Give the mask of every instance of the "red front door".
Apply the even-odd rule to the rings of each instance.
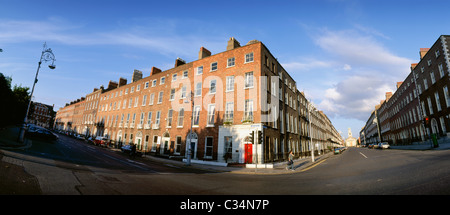
[[[252,151],[253,145],[251,144],[245,144],[245,152],[244,157],[245,163],[252,163]]]

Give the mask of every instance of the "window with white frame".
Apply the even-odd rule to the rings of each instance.
[[[429,96],[427,99],[430,116],[431,115],[434,113],[433,111],[431,99]]]
[[[234,91],[234,76],[227,76],[226,79],[226,92],[229,92]]]
[[[233,149],[232,151],[232,136],[224,136],[224,153],[232,153]]]
[[[160,85],[166,84],[165,83],[165,77],[161,77],[160,80]],[[156,80],[155,79],[155,81],[156,81]],[[156,82],[155,83],[156,85]]]
[[[172,75],[172,82],[176,81],[177,79],[177,74],[176,73]]]
[[[198,82],[195,86],[195,91],[194,96],[201,96],[202,94],[202,82]]]
[[[207,126],[214,126],[215,110],[215,104],[210,104],[208,105],[207,122]]]
[[[234,102],[228,102],[226,103],[225,112],[225,117],[224,121],[227,122],[233,122],[234,112]]]
[[[178,127],[183,127],[184,119],[184,110],[185,109],[181,108],[178,113],[177,126]]]
[[[181,150],[182,139],[181,136],[176,136],[176,140],[174,153],[176,154],[180,154]]]
[[[437,106],[437,110],[439,111],[443,110],[441,108],[439,96],[438,92],[436,92],[434,93],[436,105]]]
[[[174,100],[175,93],[175,89],[171,89],[170,94],[170,98],[169,99],[170,101]]]
[[[199,75],[203,74],[203,66],[201,66],[197,67],[196,71],[197,69],[196,74]]]
[[[446,102],[447,107],[450,107],[450,95],[448,89],[448,87],[446,86],[443,87],[444,95]]]
[[[140,125],[142,126],[144,124],[145,116],[144,112],[141,112],[140,121]]]
[[[253,62],[253,52],[251,53],[249,53],[245,55],[245,63]]]
[[[136,114],[137,113],[133,113],[132,124],[134,125],[135,124]]]
[[[147,95],[144,95],[143,97],[142,106],[145,106],[147,101]]]
[[[152,111],[150,111],[148,112],[147,121],[147,125],[151,125],[152,113]]]
[[[158,100],[157,104],[161,104],[163,100],[163,91],[160,91],[159,93]]]
[[[183,71],[183,74],[182,79],[188,78],[188,71]]]
[[[232,58],[228,58],[227,61],[227,67],[231,67],[235,66],[235,59],[233,56]]]
[[[149,105],[153,105],[154,101],[154,94],[153,92],[150,96],[149,103]]]
[[[253,81],[253,72],[249,72],[245,73],[245,84],[244,88],[252,88],[254,84]]]
[[[218,67],[218,63],[217,62],[213,62],[212,64],[211,62],[211,71],[210,69],[211,73],[213,71],[217,71]]]
[[[209,94],[215,94],[216,92],[216,80],[214,79],[210,81],[210,87]]]
[[[199,118],[200,110],[200,106],[196,106],[194,107],[193,120],[193,126],[197,126],[198,128],[199,124]]]
[[[249,99],[247,99],[246,101],[245,99],[244,114],[244,121],[253,121],[253,100]]]
[[[186,98],[186,92],[187,88],[188,87],[184,86],[181,88],[181,92],[180,99],[182,99]]]
[[[440,74],[440,78],[443,78],[445,74],[444,71],[443,66],[444,65],[440,64],[439,63],[438,68]]]
[[[169,109],[167,117],[167,122],[166,127],[171,127],[172,123],[173,114],[173,110],[171,109]]]
[[[432,70],[430,73],[431,82],[433,85],[436,81],[434,74],[434,73]]]
[[[157,111],[155,119],[155,124],[154,128],[159,128],[160,123],[161,111]]]
[[[212,158],[213,154],[213,137],[206,137],[205,144],[205,158]]]
[[[135,101],[134,107],[137,107],[138,105],[138,101],[139,97],[137,97],[136,96]]]

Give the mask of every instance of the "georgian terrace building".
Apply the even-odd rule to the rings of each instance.
[[[86,127],[85,134],[103,135],[120,144],[136,143],[139,150],[164,156],[187,157],[190,144],[192,159],[236,163],[270,163],[285,160],[290,149],[299,157],[309,142],[302,143],[300,138],[302,131],[300,119],[305,116],[306,99],[299,95],[295,82],[261,41],[253,40],[243,46],[234,38],[229,39],[226,51],[213,55],[204,47],[200,48],[198,60],[187,63],[181,59],[176,59],[174,67],[164,72],[153,66],[148,77],[143,77],[142,71],[134,70],[132,82],[128,84],[121,79],[119,84],[110,81],[107,89],[96,90],[86,96],[85,113],[83,123]],[[319,132],[320,141],[328,141],[332,139],[330,129],[324,129]]]
[[[363,135],[368,133],[368,127],[373,127],[371,118],[378,117],[380,120],[382,141],[387,141],[391,144],[409,144],[422,141],[429,139],[431,134],[434,134],[443,141],[448,140],[449,134],[448,129],[450,125],[450,109],[449,82],[450,60],[448,44],[450,40],[450,36],[445,35],[441,35],[431,48],[421,48],[419,52],[420,58],[419,63],[411,64],[411,73],[407,76],[403,82],[398,82],[396,92],[381,105],[381,113],[377,116],[372,115],[365,127],[361,131],[361,140]]]

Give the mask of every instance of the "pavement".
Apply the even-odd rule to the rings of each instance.
[[[209,164],[191,163],[190,168],[218,172],[240,174],[289,174],[307,171],[323,162],[332,156],[337,156],[332,152],[315,156],[315,160],[313,163],[311,157],[302,157],[294,160],[294,170],[286,170],[287,162],[283,162],[275,163],[267,168],[265,165],[261,165],[256,168],[248,168],[243,165],[230,165],[226,166],[222,165],[214,165],[220,163],[210,162]],[[17,142],[17,137],[20,129],[16,126],[12,126],[6,128],[0,129],[0,149],[13,150],[30,148],[33,141],[27,139],[22,143]],[[410,150],[446,150],[450,149],[450,141],[446,142],[440,142],[437,148],[432,147],[428,140],[425,142],[402,146],[391,146],[391,149]],[[181,161],[152,155],[144,155],[143,158],[153,161],[166,164],[172,165],[176,167],[186,167],[186,163]],[[107,149],[115,151],[120,149],[109,148]]]
[[[25,149],[31,147],[32,141],[26,138],[25,138],[23,143],[17,141],[20,129],[19,127],[15,126],[8,126],[10,127],[0,128],[0,149],[9,149],[7,150],[16,149]]]

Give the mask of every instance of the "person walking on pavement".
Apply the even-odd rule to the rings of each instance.
[[[293,158],[293,154],[291,149],[289,152],[289,157],[288,157],[289,159],[287,165],[289,165],[285,168],[288,170],[289,169],[293,171],[294,171],[294,167],[293,163],[294,165]]]

